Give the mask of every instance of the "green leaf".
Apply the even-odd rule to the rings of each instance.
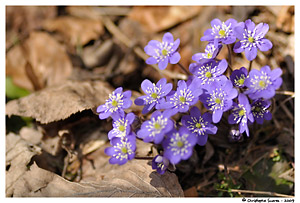
[[[11,77],[6,77],[6,97],[8,97],[10,99],[15,99],[29,95],[31,93],[28,90],[21,88],[15,85],[12,80]]]

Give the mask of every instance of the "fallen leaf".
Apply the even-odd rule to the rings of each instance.
[[[78,183],[67,181],[60,176],[46,170],[39,168],[35,162],[27,169],[27,165],[34,153],[29,154],[23,153],[24,161],[16,167],[14,163],[12,163],[8,173],[10,174],[22,169],[22,173],[12,181],[7,175],[7,188],[6,196],[17,197],[183,197],[183,192],[175,174],[167,172],[163,175],[160,175],[152,170],[151,166],[146,163],[149,161],[143,160],[133,160],[122,166],[117,166],[108,164],[108,156],[104,155],[104,149],[107,145],[93,153],[94,155],[99,155],[99,151],[102,157],[95,159],[94,162],[96,169],[94,169],[95,176],[87,178],[86,176]],[[14,151],[13,143],[8,142],[8,149]],[[99,167],[99,159],[106,167]],[[26,142],[21,140],[22,146],[26,146]],[[103,178],[96,176],[104,172]],[[83,172],[87,171],[88,167],[83,167]],[[14,184],[8,185],[11,181]],[[26,147],[25,152],[29,151]],[[16,154],[20,156],[20,152]],[[6,160],[11,160],[10,157]],[[13,134],[14,138],[17,136]],[[11,135],[7,136],[11,138]]]
[[[8,116],[15,115],[29,117],[33,118],[40,122],[40,123],[45,124],[55,121],[61,120],[69,117],[69,116],[78,112],[96,107],[101,104],[104,104],[109,94],[113,91],[108,83],[100,81],[85,82],[73,81],[67,81],[66,83],[52,87],[47,88],[40,91],[35,92],[28,96],[21,98],[17,100],[12,100],[6,104],[6,113]]]
[[[18,45],[14,47],[7,53],[6,60],[6,74],[12,77],[14,83],[19,86],[29,90],[33,90],[44,87],[62,83],[71,75],[72,69],[72,65],[64,47],[57,42],[52,36],[44,32],[32,32],[29,37],[22,45]]]
[[[6,6],[6,48],[8,49],[13,46],[28,35],[32,30],[41,28],[45,20],[54,18],[57,14],[57,6]]]
[[[110,157],[104,153],[104,149],[110,145],[106,144],[83,160],[82,173],[82,178],[81,183],[89,182],[95,184],[103,182],[109,187],[114,188],[113,191],[106,190],[106,195],[124,197],[134,196],[141,197],[178,197],[183,196],[183,192],[178,182],[176,175],[167,171],[165,174],[161,175],[154,171],[149,163],[149,160],[132,159],[122,166],[116,165],[111,165],[108,161]]]
[[[20,179],[27,170],[27,166],[30,162],[32,157],[37,154],[41,154],[41,150],[38,146],[28,144],[26,141],[19,136],[13,133],[11,133],[6,136],[6,192],[6,196],[13,196],[16,182]]]
[[[191,18],[200,13],[203,7],[199,6],[137,6],[133,8],[129,14],[129,18],[139,22],[148,32],[158,32],[172,27]]]
[[[62,34],[65,42],[69,43],[74,47],[78,45],[84,45],[90,41],[99,38],[100,35],[103,34],[104,30],[103,26],[100,20],[96,20],[85,18],[79,18],[71,16],[61,16],[63,17],[58,17],[54,19],[51,19],[47,21],[43,24],[44,29],[53,32],[55,31]]]

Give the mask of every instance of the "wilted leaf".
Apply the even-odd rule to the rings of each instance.
[[[6,104],[6,113],[8,116],[12,115],[16,115],[34,118],[38,121],[44,124],[64,119],[75,113],[80,112],[84,110],[93,108],[99,105],[104,103],[108,96],[112,91],[111,87],[107,83],[99,81],[91,82],[83,82],[69,81],[64,84],[52,87],[47,88],[37,92],[35,92],[28,96],[15,100],[11,101]]]
[[[62,83],[69,77],[72,71],[72,65],[70,60],[66,52],[64,47],[58,43],[55,39],[48,34],[44,32],[32,32],[29,37],[22,45],[18,45],[14,47],[7,53],[6,60],[6,74],[12,77],[14,83],[19,86],[29,90],[37,89],[57,84]]]
[[[141,23],[141,24],[147,31],[152,32],[158,32],[169,28],[176,25],[177,24],[189,19],[194,16],[198,14],[202,10],[202,6],[155,6],[157,7],[151,6],[146,6],[148,7],[142,6],[135,6],[131,11],[129,15],[129,19],[130,18],[137,21]]]
[[[14,194],[15,186],[16,182],[20,179],[27,170],[27,166],[30,162],[32,157],[37,154],[41,154],[41,150],[39,147],[35,146],[29,144],[19,136],[12,133],[11,133],[6,136],[6,196],[11,196]]]
[[[183,192],[175,174],[167,172],[163,175],[156,173],[149,164],[149,160],[131,160],[122,166],[109,164],[108,159],[111,158],[104,153],[104,149],[110,145],[106,144],[99,149],[88,156],[86,160],[83,160],[82,175],[81,183],[89,182],[95,184],[103,182],[107,188],[103,188],[105,196],[112,196],[127,197],[131,196],[140,197],[156,197],[163,196],[167,197],[172,196],[183,196]],[[107,189],[112,187],[112,191]]]
[[[107,161],[109,157],[105,155],[103,151],[107,145],[93,153],[94,154],[102,156],[94,160],[95,169],[94,170],[94,177],[90,176],[88,178],[84,176],[80,183],[76,183],[68,181],[53,173],[38,167],[35,163],[27,170],[26,165],[24,165],[23,173],[19,175],[17,179],[14,179],[13,183],[6,194],[7,196],[20,197],[166,197],[183,196],[183,192],[178,182],[176,175],[167,172],[163,175],[158,174],[152,170],[151,166],[146,163],[149,161],[141,160],[133,160],[122,166],[109,165]],[[12,173],[19,169],[13,167],[13,163],[9,171]],[[83,166],[83,172],[87,171],[89,168]],[[24,153],[27,156],[25,160],[30,160],[31,157]],[[97,176],[102,173],[106,174],[102,176]],[[99,164],[99,159],[103,164]],[[87,166],[90,163],[86,162]]]
[[[100,20],[96,20],[83,18],[79,18],[70,16],[63,16],[57,18],[46,21],[43,27],[47,30],[52,31],[56,31],[62,34],[66,42],[67,42],[74,46],[79,45],[84,45],[90,41],[90,40],[94,40],[98,38],[104,31],[103,26]]]
[[[36,29],[40,29],[45,20],[48,19],[54,18],[57,13],[57,8],[54,6],[6,6],[6,48],[8,48],[14,44],[17,43],[29,34],[32,30]]]

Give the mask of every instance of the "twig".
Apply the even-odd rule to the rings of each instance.
[[[107,17],[104,15],[100,16],[99,17],[105,26],[110,33],[112,34],[125,45],[130,48],[133,48],[134,53],[145,61],[147,60],[148,56],[140,47],[136,46],[134,46],[133,42],[125,35],[121,32],[119,28]],[[160,70],[157,65],[150,65],[158,71],[163,73],[163,74],[168,76],[172,78],[175,78],[185,80],[187,79],[187,76],[183,74],[177,73],[172,72],[167,70]]]
[[[264,191],[256,191],[246,190],[232,189],[228,190],[222,189],[217,189],[218,191],[229,192],[245,193],[253,194],[257,194],[266,195],[279,197],[294,198],[294,196],[287,195],[274,192]]]
[[[295,93],[291,91],[276,91],[276,94],[288,95],[294,97],[295,97]]]

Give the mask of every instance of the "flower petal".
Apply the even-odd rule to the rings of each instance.
[[[213,112],[212,119],[214,123],[218,123],[221,119],[223,112],[222,110],[216,110]]]
[[[162,40],[163,40],[163,42],[173,43],[174,41],[173,35],[169,32],[168,32],[166,33],[165,33]]]
[[[201,146],[204,146],[207,142],[208,136],[209,135],[206,134],[198,136],[197,144]]]
[[[169,59],[171,64],[176,64],[180,61],[181,57],[179,53],[177,52],[176,52],[173,54],[172,55]]]
[[[247,60],[251,61],[255,59],[257,55],[257,48],[253,47],[250,49],[245,49],[245,53]]]
[[[162,70],[166,68],[168,64],[168,60],[169,62],[168,58],[166,58],[164,59],[158,63],[158,66],[160,70]]]
[[[153,58],[155,57],[150,57],[145,61],[146,63],[146,64],[150,65],[157,64],[158,63],[157,59]]]
[[[244,51],[244,48],[242,48],[242,45],[239,40],[237,43],[236,42],[233,48],[233,51],[236,53],[240,53]]]
[[[257,45],[260,51],[267,51],[271,49],[273,45],[272,44],[270,40],[266,39],[261,39],[260,42],[262,42],[257,44]]]

